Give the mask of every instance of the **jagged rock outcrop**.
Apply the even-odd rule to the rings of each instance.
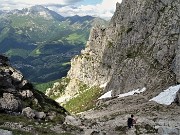
[[[180,24],[180,10],[180,1],[152,0],[153,1],[143,0],[124,0],[121,4],[117,3],[115,12],[110,22],[109,27],[103,29],[99,26],[92,28],[85,50],[82,51],[80,55],[71,60],[71,68],[68,74],[68,78],[70,78],[70,82],[66,88],[67,93],[72,95],[78,91],[77,82],[82,82],[90,86],[99,86],[103,85],[106,86],[104,92],[112,90],[113,96],[136,89],[145,87],[148,89],[146,94],[151,93],[151,96],[155,95],[164,89],[179,82],[179,68]]]
[[[51,112],[59,112],[56,114],[62,116],[62,119],[66,114],[66,110],[57,103],[40,92],[34,89],[31,83],[24,79],[23,75],[18,71],[9,65],[8,58],[2,55],[0,55],[0,112],[2,112],[10,114],[19,114],[17,115],[23,114],[29,118],[46,119],[50,119],[47,117],[51,116],[48,114]]]
[[[12,94],[8,93],[3,93],[3,98],[0,98],[0,106],[1,110],[12,111],[13,112],[17,112],[22,110],[22,105],[20,100],[15,98],[16,97]]]

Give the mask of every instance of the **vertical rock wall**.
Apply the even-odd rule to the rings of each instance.
[[[180,25],[179,26],[180,18],[180,0],[175,1],[171,0],[123,0],[121,4],[117,3],[115,12],[110,22],[109,26],[105,29],[99,26],[91,29],[89,41],[87,42],[86,49],[82,51],[81,55],[75,57],[71,62],[71,68],[67,76],[71,79],[66,91],[70,93],[78,91],[78,88],[73,80],[79,81],[91,86],[95,85],[100,86],[103,84],[107,84],[104,91],[113,90],[113,94],[114,96],[121,93],[131,91],[129,90],[146,87],[148,91],[155,93],[169,86],[180,82],[179,74],[180,70],[179,65]]]

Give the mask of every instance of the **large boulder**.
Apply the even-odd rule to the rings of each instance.
[[[24,91],[20,92],[21,96],[25,98],[29,98],[33,96],[33,92],[29,90],[22,90]]]
[[[16,99],[14,95],[9,93],[3,93],[3,98],[0,98],[0,109],[4,111],[12,111],[15,112],[13,111],[17,112],[22,110],[22,105],[20,100]]]
[[[27,107],[22,110],[22,114],[27,117],[33,119],[34,118],[38,119],[42,119],[46,118],[46,114],[43,112],[39,112],[34,110],[29,107]]]
[[[27,107],[22,110],[22,114],[27,117],[33,119],[31,118],[35,118],[36,114],[35,116],[35,111],[29,107]]]
[[[68,115],[67,117],[66,115],[65,122],[63,123],[75,126],[80,126],[81,125],[81,121],[78,119],[72,116]]]
[[[43,112],[35,112],[35,117],[38,119],[44,119],[46,116],[47,115]]]
[[[19,72],[13,72],[13,74],[11,75],[15,81],[20,82],[23,80],[23,75]]]

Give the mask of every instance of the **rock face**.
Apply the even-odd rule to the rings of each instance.
[[[8,93],[3,93],[3,98],[0,98],[0,106],[1,110],[14,111],[21,111],[22,109],[22,105],[20,100],[15,98],[16,97],[12,94]]]
[[[159,135],[172,135],[170,134],[175,135],[179,135],[180,133],[178,129],[172,129],[168,127],[160,127],[158,130]]]
[[[24,79],[23,75],[18,71],[9,65],[8,60],[8,58],[2,55],[0,55],[0,112],[8,113],[12,114],[16,113],[17,114],[23,114],[29,118],[45,119],[48,113],[51,112],[59,112],[59,115],[62,115],[63,118],[65,115],[66,110],[57,103],[54,101],[50,99],[42,93],[34,89],[32,85],[28,81]]]
[[[0,135],[13,135],[12,132],[13,131],[11,131],[0,129]]]
[[[180,27],[180,0],[172,1],[174,0],[123,0],[121,4],[117,3],[115,12],[107,28],[103,28],[99,26],[92,28],[90,36],[85,49],[82,51],[80,55],[71,60],[71,68],[67,76],[70,80],[64,92],[65,98],[69,95],[73,97],[76,93],[81,92],[80,83],[83,83],[91,87],[94,86],[98,86],[104,88],[104,92],[111,91],[113,97],[102,100],[98,100],[96,107],[88,111],[81,113],[82,119],[81,124],[86,127],[85,130],[85,134],[110,134],[114,135],[119,134],[136,135],[134,134],[150,135],[165,134],[169,135],[174,134],[179,134],[180,128],[180,111],[179,106],[173,103],[169,106],[158,104],[155,102],[148,100],[157,95],[165,89],[180,82],[179,75],[180,67],[179,69]],[[137,119],[137,123],[132,130],[127,130],[127,118],[133,113]],[[126,93],[133,90],[145,88],[147,89],[144,92],[130,96],[118,98],[116,97],[121,93]],[[180,103],[178,91],[177,98],[177,102]],[[70,123],[76,119],[70,118]],[[54,91],[48,91],[49,93]]]
[[[92,28],[90,36],[85,49],[81,53],[80,55],[71,60],[71,68],[68,74],[68,78],[70,78],[70,82],[66,88],[66,93],[77,93],[78,89],[76,82],[82,82],[90,86],[106,86],[104,92],[112,90],[113,96],[136,89],[146,87],[147,89],[147,94],[151,92],[151,96],[155,95],[169,86],[180,82],[179,72],[180,70],[179,65],[180,61],[179,57],[180,39],[180,20],[179,16],[180,12],[180,0],[175,1],[171,0],[170,1],[164,0],[157,1],[155,0],[150,1],[148,0],[123,0],[121,4],[117,3],[115,12],[110,22],[109,27],[103,28],[99,26]]]

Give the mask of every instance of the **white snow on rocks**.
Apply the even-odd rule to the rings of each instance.
[[[121,97],[124,97],[132,95],[141,93],[145,91],[146,90],[145,86],[144,88],[131,91],[130,92],[118,95],[119,99]]]
[[[174,102],[175,98],[176,98],[176,94],[180,88],[180,85],[175,85],[177,86],[172,86],[165,90],[163,91],[165,92],[162,92],[157,96],[151,99],[150,100],[150,101],[154,101],[160,104],[169,105],[173,102]]]
[[[99,98],[97,99],[109,98],[113,96],[111,96],[112,90],[108,92],[103,95]]]
[[[145,91],[146,90],[145,86],[144,88],[131,91],[130,92],[118,95],[118,98],[124,97],[132,95],[141,93]],[[112,94],[112,90],[108,92],[101,96],[99,99],[108,98],[112,97],[111,94]]]

